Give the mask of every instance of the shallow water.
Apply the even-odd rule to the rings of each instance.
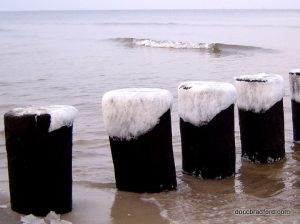
[[[299,219],[300,205],[300,146],[292,143],[292,129],[288,77],[288,71],[299,66],[300,11],[279,11],[194,10],[190,11],[107,11],[0,13],[0,113],[2,117],[9,109],[26,105],[67,104],[75,106],[81,112],[74,125],[73,168],[74,190],[74,211],[62,217],[75,223],[249,223],[297,223]],[[233,83],[233,77],[245,74],[254,74],[262,71],[280,74],[285,80],[284,112],[285,118],[286,159],[275,164],[263,165],[256,165],[241,160],[238,119],[236,112],[235,123],[236,149],[237,153],[236,176],[222,180],[203,180],[181,174],[181,151],[176,89],[180,82],[191,80],[213,80]],[[169,89],[174,95],[172,114],[173,143],[178,182],[178,191],[156,194],[138,194],[116,191],[115,186],[114,173],[108,139],[102,119],[101,98],[106,91],[125,87],[155,87]],[[8,205],[8,208],[0,208],[1,217],[8,223],[18,223],[19,215],[9,210],[9,196],[3,119],[0,119],[0,205]],[[290,211],[291,215],[237,215],[233,212],[237,209],[284,209]],[[217,46],[219,50],[214,50],[211,46]],[[194,49],[190,46],[201,46]]]

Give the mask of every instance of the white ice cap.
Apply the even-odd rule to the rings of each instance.
[[[294,69],[290,70],[289,74],[292,75],[296,74],[294,75],[300,75],[300,68],[296,69]]]
[[[293,100],[294,100],[299,103],[300,101],[300,69],[292,69],[289,73],[290,88],[291,98]]]
[[[235,87],[231,84],[222,82],[216,82],[194,81],[191,81],[182,83],[178,86],[178,104],[179,116],[186,122],[188,122],[196,126],[200,126],[206,124],[214,118],[218,114],[222,111],[226,109],[231,105],[235,103],[236,99],[236,91]]]
[[[72,125],[74,120],[78,113],[78,111],[75,107],[66,105],[51,105],[47,106],[31,106],[13,109],[11,112],[14,116],[32,115],[36,115],[38,116],[44,114],[49,114],[51,119],[50,125],[48,131],[50,132],[58,129],[62,127],[63,126],[70,126]]]
[[[163,89],[149,88],[130,88],[126,89],[113,90],[105,93],[102,99],[102,109],[104,122],[108,133],[110,137],[116,137],[122,139],[130,140],[148,132],[158,124],[161,116],[169,110],[172,104],[173,97],[169,91]]]
[[[280,75],[263,73],[252,75],[246,75],[235,77],[235,84],[237,91],[237,104],[239,108],[248,111],[252,111],[257,113],[266,111],[283,98],[284,94],[284,80]]]

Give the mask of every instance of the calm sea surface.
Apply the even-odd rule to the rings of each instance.
[[[74,190],[74,212],[66,216],[75,223],[155,223],[297,223],[300,219],[300,147],[292,143],[292,133],[288,75],[289,70],[300,66],[300,11],[195,10],[173,11],[91,11],[57,12],[0,12],[0,116],[0,194],[9,195],[3,117],[4,113],[15,107],[30,105],[65,104],[76,106],[80,113],[74,124],[73,168]],[[213,80],[233,83],[233,77],[246,74],[254,74],[259,72],[268,72],[282,75],[285,80],[285,96],[284,100],[286,151],[286,159],[273,165],[254,165],[241,160],[238,119],[236,117],[236,145],[237,157],[236,176],[222,180],[202,180],[181,174],[181,152],[179,126],[177,110],[177,87],[181,82],[189,80]],[[114,173],[109,144],[102,118],[101,105],[101,98],[106,91],[125,87],[154,87],[169,89],[174,95],[172,115],[173,143],[177,172],[178,190],[174,192],[155,194],[135,194],[116,191],[115,186]],[[234,214],[235,209],[284,209],[290,211],[290,215],[251,216]],[[78,222],[79,217],[88,216],[88,211],[82,212],[81,206],[90,206],[103,211],[101,217]],[[0,204],[5,202],[0,196]]]

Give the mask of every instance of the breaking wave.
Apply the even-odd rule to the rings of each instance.
[[[179,49],[196,49],[209,51],[217,53],[219,52],[226,51],[236,51],[257,50],[262,50],[263,48],[256,47],[243,45],[235,45],[219,43],[207,43],[191,42],[171,41],[157,40],[149,39],[127,38],[115,38],[111,40],[121,42],[128,45],[133,47],[136,46],[144,47],[157,48]]]

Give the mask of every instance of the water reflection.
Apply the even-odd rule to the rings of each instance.
[[[231,194],[235,193],[234,184],[234,177],[230,177],[220,180],[215,180],[205,179],[205,180],[193,177],[193,176],[186,175],[182,175],[180,179],[186,184],[189,189],[190,193],[197,195],[201,192],[201,194],[210,195],[222,195]]]
[[[220,180],[205,180],[196,178],[192,176],[178,174],[178,189],[176,193],[165,194],[164,196],[157,199],[162,210],[166,212],[166,216],[168,220],[175,220],[179,223],[199,223],[199,220],[215,220],[222,220],[226,214],[232,214],[233,210],[231,206],[234,199],[234,177],[232,177]],[[208,221],[203,223],[209,223]]]
[[[115,196],[115,200],[111,210],[111,215],[112,223],[116,224],[123,223],[178,223],[191,223],[196,220],[214,219],[215,220],[224,220],[224,214],[232,214],[233,210],[232,205],[232,201],[234,201],[234,177],[227,178],[222,180],[203,180],[190,176],[178,174],[178,187],[177,191],[165,192],[154,194],[140,194],[118,191]]]
[[[132,193],[129,192],[117,191],[115,197],[113,205],[111,209],[111,219],[113,224],[127,224],[137,223],[150,224],[154,223],[161,224],[165,224],[170,223],[160,215],[160,211],[156,204],[152,203],[156,199],[150,200],[152,199],[144,199],[144,197],[148,197],[144,194]],[[150,197],[153,194],[149,194]],[[157,195],[156,193],[152,196]]]
[[[295,176],[295,180],[293,185],[295,189],[300,189],[300,158],[300,144],[295,144],[291,146],[292,151],[292,159],[294,163],[293,172]]]
[[[281,176],[283,168],[286,162],[285,158],[284,160],[277,162],[273,164],[254,164],[246,161],[242,161],[242,164],[239,173],[237,176],[237,181],[240,181],[241,186],[240,186],[243,193],[247,194],[261,198],[265,198],[273,196],[282,193],[285,187],[285,184]]]

